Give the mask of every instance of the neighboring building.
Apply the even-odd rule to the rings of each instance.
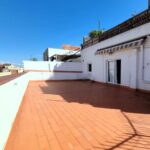
[[[9,72],[9,71],[8,67],[12,65],[10,64],[0,64],[0,72]]]
[[[23,68],[18,67],[11,64],[0,64],[0,72],[10,72],[11,74],[15,74],[22,73],[23,72]]]
[[[5,66],[2,64],[0,64],[0,72],[3,72],[3,69],[5,69]]]
[[[81,53],[81,57],[83,72],[89,79],[100,82],[120,85],[136,89],[150,90],[150,9],[149,9],[136,16],[109,30],[103,33],[100,37],[83,41]]]
[[[63,44],[62,49],[49,48],[48,47],[45,51],[43,55],[44,62],[45,61],[80,61],[80,49],[82,48],[75,46],[68,45],[64,45]]]
[[[67,50],[77,51],[81,50],[81,47],[77,46],[75,46],[64,44],[62,47],[62,49]]]

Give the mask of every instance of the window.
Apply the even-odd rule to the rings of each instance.
[[[92,64],[88,64],[88,72],[92,72]]]

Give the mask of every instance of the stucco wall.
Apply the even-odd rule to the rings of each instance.
[[[39,71],[41,72],[30,72],[30,80],[34,80],[32,81],[39,80],[75,80],[84,79],[83,75],[81,74],[83,73],[70,73],[66,72],[68,73],[62,72],[45,72]]]
[[[90,79],[101,82],[107,82],[106,67],[106,61],[109,60],[114,60],[121,59],[122,66],[121,75],[122,85],[127,86],[133,88],[137,88],[141,89],[150,90],[150,81],[149,83],[150,77],[150,39],[147,39],[146,43],[144,45],[144,68],[143,70],[142,58],[143,56],[142,51],[140,47],[135,49],[125,49],[115,53],[111,55],[107,54],[99,55],[95,55],[95,52],[99,49],[114,45],[134,39],[150,34],[150,23],[144,25],[128,31],[124,33],[118,35],[107,40],[101,42],[89,47],[82,50],[82,59],[81,57],[83,74],[88,76]],[[92,71],[93,72],[89,73],[87,67],[88,63],[92,63]],[[144,71],[144,76],[143,74]]]
[[[0,150],[2,150],[3,149],[7,139],[12,126],[17,113],[21,102],[24,95],[24,93],[28,84],[29,78],[29,74],[24,74],[24,75],[5,84],[0,86]]]
[[[30,74],[30,79],[33,80],[70,80],[79,79],[83,79],[82,72],[82,67],[80,62],[49,62],[39,61],[35,62],[31,61],[24,61],[24,70],[29,70],[33,72],[31,73]]]
[[[53,62],[37,61],[25,61],[23,62],[24,66],[24,70],[36,70],[51,71],[82,71],[82,66],[80,62]]]

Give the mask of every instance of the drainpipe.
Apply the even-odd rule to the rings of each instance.
[[[141,45],[142,59],[142,80],[146,83],[150,83],[150,81],[146,80],[145,81],[144,75],[145,77],[145,71],[144,73],[145,69],[145,63],[144,65],[145,61],[144,62],[145,58],[145,54],[144,45],[145,40],[143,43],[143,45]],[[150,36],[147,36],[147,39],[150,38]],[[150,0],[149,0],[149,1],[150,1]]]

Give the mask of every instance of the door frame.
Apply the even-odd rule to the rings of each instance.
[[[120,84],[118,83],[117,82],[117,60],[120,60],[121,62],[121,59],[108,59],[110,60],[106,60],[106,82],[110,84],[112,84],[121,85],[121,73],[120,76]],[[114,82],[110,82],[108,79],[109,75],[109,62],[114,62]],[[121,68],[122,70],[122,65]],[[121,71],[121,70],[120,69],[120,71]]]

